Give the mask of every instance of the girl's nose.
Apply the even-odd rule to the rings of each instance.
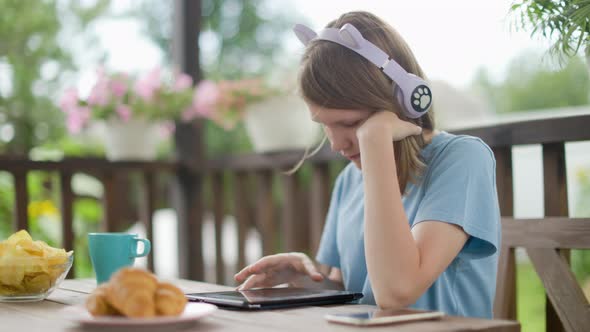
[[[330,137],[329,135],[331,145],[331,149],[336,152],[344,151],[345,150],[350,146],[350,142],[349,141],[345,136],[341,135],[331,135]]]

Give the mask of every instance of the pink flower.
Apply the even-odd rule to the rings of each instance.
[[[122,120],[124,122],[126,122],[131,118],[132,112],[131,108],[127,105],[121,104],[116,107],[116,112]]]
[[[191,87],[193,82],[193,81],[192,77],[185,73],[180,73],[176,78],[173,88],[174,91],[182,91]]]
[[[122,98],[125,94],[126,93],[128,88],[127,75],[124,74],[114,78],[109,82],[110,84],[110,89],[113,95],[117,97]]]
[[[218,87],[214,82],[207,80],[200,81],[195,90],[193,97],[192,111],[196,115],[200,115],[206,117],[210,116],[214,111],[215,107],[219,101],[221,97],[220,91]]]
[[[59,102],[60,107],[63,112],[68,113],[72,110],[76,108],[78,105],[79,98],[77,90],[74,88],[69,88],[64,91],[64,93]]]
[[[92,106],[104,106],[108,104],[109,100],[109,93],[108,82],[102,77],[93,87],[87,100],[88,104]]]
[[[161,68],[157,67],[154,69],[145,76],[139,79],[136,83],[134,89],[137,94],[145,101],[151,101],[153,97],[156,92],[160,87],[161,82],[160,81],[160,69]]]
[[[86,124],[90,118],[91,112],[90,107],[81,107],[72,109],[68,112],[67,121],[67,127],[70,133],[75,133],[73,134],[79,133]]]

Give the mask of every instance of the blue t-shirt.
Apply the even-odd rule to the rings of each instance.
[[[489,147],[480,139],[469,136],[460,136],[441,132],[420,152],[426,167],[417,185],[409,184],[405,194],[401,199],[411,227],[422,221],[438,221],[459,225],[470,237],[457,256],[447,268],[411,307],[421,309],[442,311],[450,315],[491,318],[495,293],[497,268],[501,234],[500,217],[495,181],[495,160]],[[339,175],[336,181],[327,218],[316,259],[320,263],[341,269],[345,289],[364,293],[360,303],[375,304],[374,298],[367,271],[364,246],[364,189],[361,171],[351,163]]]

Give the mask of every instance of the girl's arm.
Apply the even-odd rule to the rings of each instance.
[[[423,221],[411,229],[403,208],[401,195],[398,182],[392,141],[400,140],[408,136],[417,134],[421,131],[415,125],[402,121],[393,112],[378,112],[367,120],[357,131],[360,150],[365,193],[365,253],[369,277],[377,305],[383,308],[401,308],[412,304],[418,299],[453,260],[467,241],[468,235],[458,226],[436,221]]]

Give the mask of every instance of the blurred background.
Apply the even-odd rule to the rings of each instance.
[[[346,11],[363,10],[373,12],[388,22],[404,36],[433,85],[439,130],[449,130],[512,121],[590,113],[590,86],[588,65],[581,49],[571,57],[549,52],[554,39],[536,35],[519,25],[517,15],[510,11],[514,1],[504,0],[481,2],[465,0],[382,1],[242,0],[202,0],[201,32],[198,40],[202,77],[209,80],[239,80],[253,77],[294,82],[298,61],[303,49],[289,29],[296,23],[304,23],[317,30]],[[50,0],[36,1],[0,0],[0,156],[20,155],[36,160],[57,160],[66,156],[105,156],[105,148],[98,136],[99,129],[91,127],[74,134],[68,132],[66,115],[60,107],[60,99],[68,88],[75,87],[82,98],[90,94],[101,70],[140,76],[157,67],[172,68],[173,1],[139,0]],[[542,156],[540,146],[522,146],[514,149],[515,218],[543,217]],[[28,211],[32,235],[56,245],[60,243],[60,215],[56,196],[51,189],[57,180],[48,172],[33,172],[28,175],[30,201]],[[586,142],[567,144],[568,195],[570,216],[590,218],[590,145]],[[518,314],[525,331],[543,330],[544,297],[542,286],[524,255],[519,255]],[[74,175],[73,188],[79,197],[74,207],[74,226],[76,235],[96,230],[102,217],[101,203],[97,201],[103,190],[99,182],[87,175]],[[166,276],[176,276],[177,251],[171,243],[175,241],[175,211],[161,203],[154,217],[156,252],[156,272]],[[242,120],[229,130],[211,121],[204,121],[207,157],[251,152],[253,148]],[[0,238],[6,238],[12,231],[14,195],[11,177],[0,171]],[[579,281],[589,290],[590,256],[581,251],[573,251],[572,264]],[[85,250],[85,237],[76,239],[78,276],[92,276],[92,271]],[[165,160],[173,157],[173,142],[169,133],[161,132],[158,136],[157,158]],[[224,236],[228,261],[234,261],[235,223],[228,214]],[[247,260],[252,261],[260,257],[259,234],[254,232],[248,236]],[[213,245],[211,225],[206,223],[202,240],[206,262],[215,259],[207,256],[208,248]],[[145,232],[131,214],[127,223],[132,231]]]

